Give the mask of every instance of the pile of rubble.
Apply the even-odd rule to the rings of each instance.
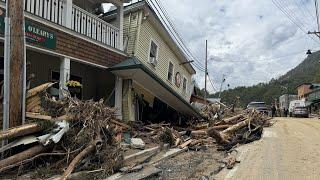
[[[117,121],[115,115],[115,109],[107,107],[102,100],[98,102],[90,101],[81,101],[66,94],[66,98],[59,100],[46,94],[46,90],[54,84],[48,83],[27,91],[27,121],[24,125],[0,132],[0,140],[15,140],[0,149],[4,152],[6,158],[0,161],[0,173],[13,171],[18,168],[20,172],[26,171],[30,171],[36,167],[44,172],[43,176],[62,173],[61,179],[66,179],[73,171],[94,170],[100,169],[106,174],[111,174],[118,170],[121,166],[123,157],[121,149],[116,139],[117,136],[123,132],[121,131],[130,127]]]
[[[48,83],[29,90],[27,94],[27,121],[24,125],[0,132],[0,140],[10,140],[8,144],[0,148],[0,153],[4,153],[4,157],[0,162],[0,174],[14,172],[18,169],[20,174],[37,171],[37,177],[46,178],[60,173],[59,179],[67,179],[72,172],[81,172],[85,171],[98,172],[103,178],[120,171],[126,173],[142,169],[141,163],[146,164],[155,154],[141,161],[128,165],[129,158],[123,157],[127,149],[145,149],[150,142],[161,147],[167,147],[184,150],[203,150],[210,147],[225,151],[229,151],[239,144],[251,142],[260,138],[264,127],[270,125],[269,118],[254,111],[242,111],[238,114],[228,118],[222,118],[226,115],[225,106],[221,110],[221,104],[211,104],[201,109],[205,119],[195,119],[184,126],[173,126],[169,123],[149,124],[136,122],[128,125],[117,120],[115,114],[116,110],[105,105],[103,100],[96,102],[91,100],[85,101],[70,97],[67,91],[63,92],[65,99],[59,100],[47,94],[46,90],[55,84]],[[229,169],[237,162],[235,158],[230,157],[225,161]]]

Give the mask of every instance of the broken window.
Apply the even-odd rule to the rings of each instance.
[[[171,83],[173,79],[173,63],[171,62],[169,62],[168,76],[168,79]]]
[[[187,80],[184,76],[183,81],[183,91],[186,92],[187,92]]]
[[[158,46],[154,43],[156,42],[151,41],[150,51],[149,56],[149,61],[151,64],[156,65],[157,63],[157,56]]]

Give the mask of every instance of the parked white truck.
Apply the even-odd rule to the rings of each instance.
[[[304,117],[308,118],[309,116],[309,112],[307,107],[306,106],[306,102],[303,100],[292,100],[294,101],[290,101],[289,108],[289,113],[290,117]]]

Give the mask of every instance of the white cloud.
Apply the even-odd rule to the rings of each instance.
[[[317,47],[318,44],[309,38],[278,9],[269,1],[245,0],[201,0],[197,1],[191,0],[160,0],[166,8],[177,29],[184,38],[186,42],[197,58],[204,64],[205,50],[205,40],[207,39],[209,43],[209,56],[216,60],[209,62],[209,71],[216,87],[219,88],[223,73],[227,75],[227,79],[226,84],[230,84],[231,87],[252,85],[261,82],[266,82],[273,78],[278,77],[297,65],[306,57],[305,52],[307,49]],[[311,0],[292,1],[287,4],[278,0],[290,12],[296,23],[303,28],[305,32],[315,30],[315,20],[313,16],[312,5],[313,5]],[[204,73],[199,71],[195,78],[200,86],[204,87]],[[306,14],[312,14],[307,17]]]

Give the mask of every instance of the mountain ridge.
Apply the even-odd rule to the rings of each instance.
[[[247,87],[243,86],[237,87],[233,89],[226,90],[221,93],[222,102],[226,102],[228,104],[232,104],[236,97],[240,97],[240,106],[245,107],[249,102],[256,101],[263,101],[270,105],[273,102],[277,99],[283,94],[289,93],[290,94],[297,94],[296,87],[303,83],[320,83],[320,62],[319,64],[320,56],[320,51],[317,51],[308,56],[297,66],[278,78],[270,80],[268,83],[259,83],[259,84]],[[209,97],[218,97],[218,93],[209,95]]]

